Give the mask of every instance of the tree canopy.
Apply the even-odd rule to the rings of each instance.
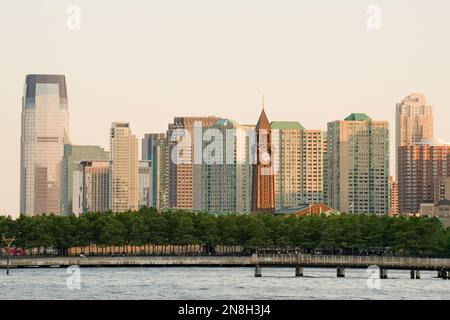
[[[215,215],[204,212],[195,212],[179,210],[171,210],[160,212],[152,208],[144,208],[136,212],[113,213],[109,212],[84,214],[79,217],[54,215],[24,216],[14,220],[9,217],[0,216],[0,235],[7,237],[16,236],[15,246],[27,248],[46,247],[55,247],[63,250],[72,247],[91,245],[109,246],[156,244],[167,244],[186,245],[191,244],[212,245],[230,245],[272,247],[327,248],[360,249],[379,247],[388,247],[397,252],[410,255],[429,254],[450,255],[450,229],[445,230],[438,218],[399,217],[359,214],[345,214],[325,216],[277,216],[269,214],[250,215],[246,214],[221,214]]]

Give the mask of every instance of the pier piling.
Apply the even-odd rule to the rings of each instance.
[[[298,277],[303,277],[303,267],[297,266],[295,269],[295,276]]]
[[[258,265],[256,265],[255,270],[255,277],[261,277],[262,275],[262,268]]]

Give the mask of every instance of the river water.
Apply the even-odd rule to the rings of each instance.
[[[262,278],[254,278],[254,268],[223,268],[183,267],[123,268],[115,267],[113,268],[85,268],[77,269],[57,268],[41,269],[37,268],[13,269],[8,277],[5,270],[0,270],[0,290],[3,299],[171,299],[242,299],[246,300],[261,299],[285,299],[289,300],[318,299],[450,299],[450,280],[437,279],[437,272],[421,271],[421,279],[411,280],[409,270],[400,271],[388,270],[388,280],[371,279],[369,271],[361,269],[347,269],[345,278],[336,278],[336,269],[322,269],[304,268],[304,277],[294,277],[294,268],[263,268]]]

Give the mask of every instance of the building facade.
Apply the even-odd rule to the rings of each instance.
[[[329,206],[343,212],[356,213],[365,213],[388,214],[390,205],[389,200],[389,126],[387,121],[375,121],[364,114],[352,114],[343,121],[336,121],[328,123],[327,141],[327,201]]]
[[[73,177],[74,171],[78,169],[80,161],[85,160],[109,160],[109,152],[107,152],[102,148],[98,146],[82,146],[67,144],[64,147],[64,154],[61,166],[62,177],[61,190],[61,212],[66,215],[72,214],[73,212],[72,206],[73,186]]]
[[[396,106],[396,163],[398,168],[399,147],[413,145],[425,141],[429,141],[433,140],[433,108],[427,101],[423,94],[413,93],[406,97],[399,103]]]
[[[389,179],[390,202],[390,214],[394,216],[398,215],[398,185],[397,181],[394,180],[392,176],[390,176]]]
[[[450,176],[450,145],[415,144],[417,145],[405,146],[399,147],[398,179],[399,199],[399,213],[419,213],[421,203],[433,203],[435,200],[435,192],[436,184],[444,177]]]
[[[153,198],[152,193],[152,162],[148,160],[140,160],[139,163],[139,208],[145,207],[149,208],[152,207],[152,202]]]
[[[196,173],[200,169],[202,160],[201,158],[202,152],[201,148],[202,144],[202,139],[201,135],[203,129],[212,127],[220,118],[211,115],[207,117],[175,117],[173,123],[169,124],[167,133],[168,145],[168,177],[167,181],[168,197],[168,207],[172,208],[187,209],[193,209],[195,206],[195,199],[196,179],[200,179]],[[200,136],[195,144],[195,130]],[[199,163],[195,164],[198,153],[200,156]]]
[[[254,126],[239,125],[235,121],[227,119],[220,119],[210,128],[204,129],[203,150],[203,163],[197,170],[196,174],[199,179],[196,179],[196,195],[195,208],[199,210],[204,210],[212,212],[251,212],[252,170],[250,149],[252,139],[251,135],[254,134]]]
[[[139,195],[138,156],[138,141],[136,137],[132,132],[129,123],[114,122],[111,127],[110,134],[110,187],[109,189],[110,195],[109,199],[110,203],[110,209],[114,212],[124,212],[130,210],[138,210]]]
[[[142,140],[142,159],[151,161],[152,165],[151,167],[152,173],[152,193],[151,206],[159,210],[168,207],[168,163],[167,140],[166,133],[155,133],[153,134],[146,134]]]
[[[77,216],[90,212],[104,212],[109,210],[109,203],[110,173],[109,160],[85,160],[79,162],[73,173],[72,202],[72,212]]]
[[[69,143],[69,123],[68,103],[65,76],[61,75],[27,75],[22,103],[21,128],[20,205],[20,213],[27,215],[37,215],[47,213],[60,213],[61,209],[60,202],[61,182],[62,178],[61,167],[64,151],[64,144]]]

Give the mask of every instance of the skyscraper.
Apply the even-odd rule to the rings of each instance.
[[[274,180],[275,168],[271,165],[275,163],[273,159],[277,157],[275,153],[278,150],[273,150],[274,154],[272,157],[272,140],[271,127],[265,112],[263,109],[256,125],[256,164],[253,164],[252,181],[252,212],[260,212],[275,213],[275,187]]]
[[[433,140],[433,113],[432,106],[428,104],[424,94],[412,93],[396,105],[396,157],[397,173],[400,169],[398,167],[399,147],[413,145],[422,142],[426,140],[429,141]]]
[[[277,170],[275,174],[275,204],[277,210],[285,208],[298,206],[304,204],[324,203],[324,158],[326,155],[326,133],[320,130],[306,130],[299,122],[293,121],[275,121],[271,123],[272,134],[276,130],[279,132],[277,136],[279,141],[276,144],[278,158],[273,160],[278,161]]]
[[[271,132],[278,131],[278,141],[274,144],[277,149],[277,158],[272,159],[278,162],[278,169],[274,176],[275,200],[275,209],[279,209],[297,206],[303,203],[302,194],[302,140],[304,128],[298,121],[272,121],[271,126]]]
[[[251,212],[251,195],[252,187],[251,180],[252,168],[250,158],[250,149],[254,127],[246,125],[240,125],[234,121],[229,119],[220,119],[210,128],[204,129],[203,151],[204,149],[203,162],[196,172],[198,176],[195,193],[196,197],[195,208],[201,210],[205,210],[215,212]],[[211,129],[215,130],[210,136]]]
[[[139,193],[138,160],[138,141],[135,135],[132,134],[130,127],[128,123],[114,122],[111,127],[110,134],[110,195],[109,199],[110,203],[110,209],[114,212],[124,212],[130,210],[138,210]]]
[[[194,134],[196,126],[202,135],[202,128],[206,128],[210,127],[220,119],[214,116],[206,117],[175,117],[174,122],[170,124],[167,132],[168,146],[168,191],[169,195],[168,204],[169,208],[192,209],[195,207],[195,191],[196,179],[200,178],[196,174],[202,163],[195,164],[195,155],[198,151],[202,155],[201,144],[201,136],[199,138],[196,149],[195,136]]]
[[[142,140],[142,159],[151,161],[152,189],[152,198],[150,204],[153,207],[159,210],[168,207],[168,163],[167,140],[166,133],[155,133],[153,134],[146,134]]]
[[[61,162],[64,152],[64,144],[69,143],[69,123],[68,103],[65,76],[61,75],[47,75],[35,74],[26,76],[22,106],[21,124],[22,128],[21,135],[21,164],[20,213],[27,215],[36,215],[46,213],[60,213],[61,169]]]
[[[352,114],[343,121],[336,121],[328,123],[327,143],[328,147],[327,170],[327,191],[328,205],[341,211],[353,213],[374,213],[383,214],[389,212],[389,126],[387,121],[375,121],[364,114]]]
[[[82,146],[67,144],[64,147],[64,154],[61,166],[62,171],[61,196],[61,212],[67,215],[71,214],[73,212],[72,208],[73,184],[73,177],[74,171],[78,169],[80,161],[85,160],[109,160],[109,152],[107,152],[102,148],[98,146]]]

